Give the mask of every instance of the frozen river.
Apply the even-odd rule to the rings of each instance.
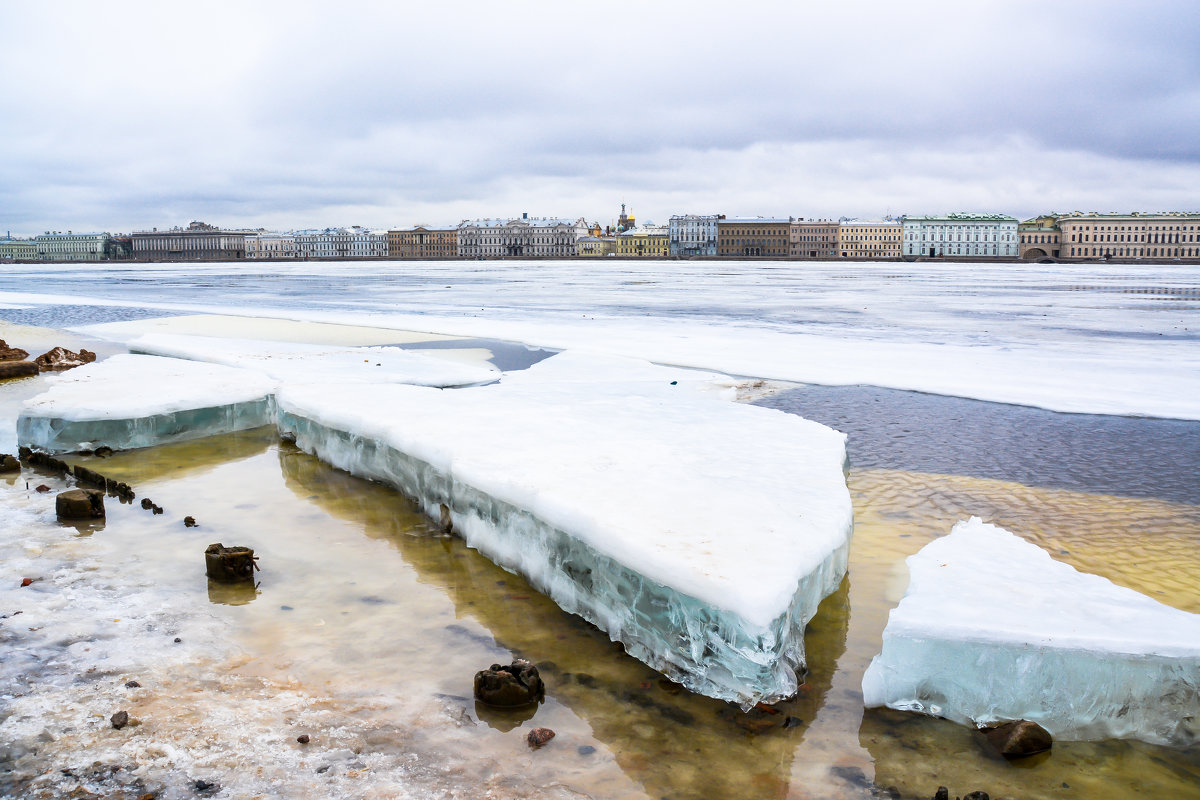
[[[96,531],[59,528],[23,481],[0,482],[1,613],[0,644],[11,655],[0,664],[0,795],[59,797],[81,785],[105,797],[194,797],[196,779],[223,785],[216,797],[299,797],[928,798],[938,786],[1023,798],[1200,798],[1200,753],[1125,742],[1065,743],[1021,769],[988,757],[965,729],[947,722],[861,708],[860,679],[907,580],[903,559],[972,513],[1004,526],[1072,564],[1190,612],[1200,612],[1200,489],[1200,267],[570,261],[0,268],[0,337],[31,350],[57,342],[118,353],[121,345],[14,326],[61,328],[172,316],[218,314],[306,321],[286,334],[482,353],[514,369],[543,354],[522,346],[596,349],[756,377],[830,384],[789,388],[758,402],[802,414],[848,432],[855,529],[849,576],[822,607],[806,635],[811,670],[800,694],[774,714],[753,714],[677,690],[584,624],[453,538],[442,537],[396,493],[329,468],[263,430],[87,460],[167,508],[162,517],[112,501],[108,523]],[[542,664],[548,701],[530,721],[495,717],[468,700],[473,671],[515,653]],[[206,543],[253,545],[264,560],[261,586],[247,597],[215,593],[192,563]],[[10,432],[16,406],[36,385],[0,384],[0,439]],[[534,724],[552,727],[559,737],[534,754],[522,734]],[[120,706],[142,723],[117,737],[106,720]],[[198,324],[217,334],[245,335],[228,316]],[[412,330],[467,337],[411,342],[399,333]],[[183,529],[181,515],[194,513],[202,527]]]

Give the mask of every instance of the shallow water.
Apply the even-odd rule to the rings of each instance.
[[[56,678],[49,658],[45,686],[4,701],[0,733],[38,748],[1,767],[15,770],[0,780],[16,797],[41,786],[57,797],[77,784],[57,770],[100,762],[144,765],[137,774],[162,783],[164,796],[188,796],[194,778],[219,781],[229,796],[481,796],[568,796],[678,798],[750,797],[868,797],[874,785],[896,787],[904,797],[930,797],[938,785],[1024,798],[1200,797],[1200,754],[1120,742],[1057,744],[1050,756],[1019,767],[988,757],[968,730],[946,722],[862,708],[859,684],[887,617],[907,584],[902,559],[972,512],[1016,531],[1066,561],[1190,611],[1200,612],[1200,507],[1164,501],[1032,488],[1011,482],[883,469],[850,471],[857,524],[849,578],[822,606],[807,637],[811,671],[801,694],[773,714],[751,713],[678,690],[588,626],[454,539],[442,536],[396,492],[329,468],[261,430],[80,461],[124,481],[165,509],[162,516],[111,499],[104,529],[81,534],[43,518],[28,524],[26,539],[43,543],[28,565],[61,559],[90,565],[65,585],[104,583],[117,609],[126,584],[144,601],[122,617],[133,630],[115,634],[95,619],[79,630],[80,642],[114,637],[120,668],[81,684]],[[470,696],[474,671],[517,654],[540,664],[549,688],[547,700],[530,719],[477,708]],[[254,547],[262,565],[257,591],[239,594],[213,591],[203,573],[202,549],[213,541]],[[26,477],[0,486],[5,506],[53,502],[24,488]],[[39,594],[0,593],[5,603],[50,601],[62,587],[50,580],[33,585]],[[104,721],[121,701],[142,724],[116,733]],[[522,737],[533,726],[551,727],[558,736],[541,751],[531,752]],[[187,653],[155,649],[183,630]],[[37,725],[15,722],[36,708]],[[122,687],[129,678],[144,683],[135,693]],[[306,747],[294,742],[301,731],[313,737]],[[92,704],[91,724],[77,709]],[[201,526],[182,526],[189,513]]]

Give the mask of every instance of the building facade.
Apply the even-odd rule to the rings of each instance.
[[[583,257],[599,257],[615,255],[616,251],[616,238],[611,236],[589,235],[579,238],[576,245],[576,255]]]
[[[669,235],[667,226],[644,225],[635,227],[617,235],[616,240],[616,255],[620,256],[643,257],[656,257],[663,258],[669,256]]]
[[[792,218],[728,218],[718,220],[718,255],[728,257],[764,257],[785,258],[789,255]]]
[[[313,259],[384,258],[388,256],[388,236],[386,231],[373,231],[357,226],[349,228],[333,228],[299,231],[295,233],[296,258]]]
[[[718,255],[718,223],[725,215],[673,215],[668,223],[669,249],[669,256],[685,258]]]
[[[0,239],[0,261],[32,261],[38,258],[36,245],[33,240],[17,239],[7,237]]]
[[[1077,213],[1056,216],[1061,233],[1062,257],[1070,259],[1119,258],[1124,259],[1200,259],[1200,213],[1171,212],[1152,214],[1134,212],[1130,214],[1085,214]]]
[[[433,228],[423,225],[418,225],[410,229],[388,231],[388,254],[390,258],[414,259],[453,258],[458,255],[458,245],[457,228]]]
[[[465,221],[457,227],[459,257],[472,258],[537,257],[574,257],[577,252],[577,244],[580,239],[590,234],[589,226],[583,218],[572,220],[568,218],[531,218],[526,213],[519,218],[505,219],[480,219]]]
[[[838,250],[840,258],[857,259],[897,259],[901,256],[903,230],[901,222],[897,220],[841,220],[838,226]]]
[[[1057,259],[1061,257],[1061,232],[1056,216],[1041,216],[1019,223],[1017,229],[1019,244],[1019,257],[1024,260],[1036,260],[1049,257]]]
[[[1018,221],[1008,215],[955,213],[939,217],[905,217],[903,221],[903,255],[911,257],[993,258],[1015,258],[1019,255]]]
[[[67,232],[49,232],[34,237],[36,252],[36,258],[49,261],[100,261],[106,258],[109,233],[79,233]]]
[[[297,254],[295,234],[289,233],[260,232],[246,235],[246,259],[295,259]]]
[[[789,254],[792,258],[811,259],[836,259],[838,252],[838,223],[828,220],[809,220],[797,219],[790,225],[789,236],[790,245]]]
[[[172,261],[235,260],[245,258],[246,236],[255,232],[242,230],[225,230],[194,220],[187,228],[175,228],[163,231],[157,230],[134,232],[131,237],[132,258],[139,260]]]

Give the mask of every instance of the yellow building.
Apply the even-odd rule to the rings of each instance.
[[[591,257],[615,255],[616,250],[616,241],[614,237],[605,237],[597,235],[591,235],[578,238],[576,245],[576,255]]]
[[[22,260],[27,261],[37,260],[38,256],[36,244],[31,240],[4,238],[0,240],[0,261]]]
[[[1077,213],[1056,216],[1061,235],[1062,257],[1072,259],[1185,259],[1194,260],[1200,257],[1200,214],[1178,212],[1115,214]]]
[[[654,226],[648,225],[633,228],[620,234],[616,237],[616,252],[618,256],[645,257],[667,257],[669,253],[669,235],[667,226]]]
[[[891,220],[873,220],[867,221],[847,220],[841,222],[838,227],[838,251],[841,258],[866,259],[897,259],[901,257],[903,227],[901,221]]]

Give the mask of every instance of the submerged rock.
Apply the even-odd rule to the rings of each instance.
[[[1011,759],[1021,758],[1050,750],[1053,744],[1053,738],[1047,730],[1036,723],[1026,720],[1019,720],[979,729],[987,742],[998,752],[1006,758]]]
[[[82,349],[77,353],[58,346],[37,357],[34,362],[41,371],[56,371],[69,369],[93,362],[97,359],[96,353]]]
[[[489,669],[478,672],[474,679],[474,694],[476,699],[491,706],[514,708],[526,706],[543,700],[545,693],[544,684],[536,667],[525,659],[516,659],[509,665],[492,664]]]

